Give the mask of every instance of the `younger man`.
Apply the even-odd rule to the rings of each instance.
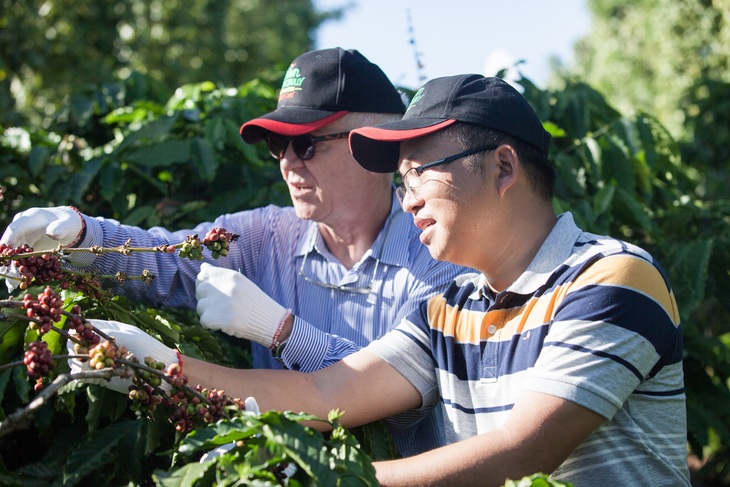
[[[305,411],[323,417],[334,407],[344,411],[343,424],[350,427],[414,408],[440,404],[446,412],[447,446],[409,458],[375,464],[381,485],[498,485],[539,471],[581,487],[612,485],[689,485],[686,461],[685,400],[682,369],[682,336],[675,300],[668,282],[650,255],[631,244],[579,230],[568,212],[557,217],[550,206],[555,173],[547,158],[549,136],[525,99],[504,81],[470,74],[431,80],[416,94],[402,121],[354,130],[349,145],[357,161],[370,171],[388,172],[398,169],[405,183],[396,193],[422,233],[420,239],[433,256],[479,270],[456,279],[445,292],[427,300],[391,333],[330,367],[308,374],[285,371],[230,371],[188,358],[182,369],[192,383],[214,385],[240,397],[255,396],[262,409]],[[147,344],[134,352],[145,355]]]

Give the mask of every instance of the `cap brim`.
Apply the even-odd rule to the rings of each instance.
[[[400,156],[400,142],[417,138],[436,132],[456,122],[454,119],[422,119],[414,118],[389,123],[373,127],[365,127],[352,131],[349,137],[350,151],[357,162],[368,171],[379,173],[389,173],[397,170]]]
[[[291,108],[281,108],[263,116],[244,123],[240,129],[240,134],[245,143],[253,144],[262,141],[267,131],[287,136],[294,136],[306,134],[325,126],[346,115],[348,111],[329,111],[313,109]]]

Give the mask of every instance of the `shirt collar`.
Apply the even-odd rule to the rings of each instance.
[[[558,216],[558,220],[531,263],[518,279],[509,287],[509,291],[524,294],[532,293],[538,289],[555,270],[569,258],[573,251],[576,242],[582,232],[576,225],[570,211]]]
[[[528,267],[514,283],[508,287],[506,291],[521,294],[530,294],[535,292],[549,277],[555,270],[569,258],[573,251],[576,242],[582,232],[576,225],[570,211],[559,215],[555,225]],[[485,296],[485,287],[487,283],[485,276],[481,273],[475,281],[476,291],[469,296],[473,299],[480,299]]]

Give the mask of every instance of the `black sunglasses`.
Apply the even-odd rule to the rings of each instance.
[[[270,153],[275,159],[281,160],[283,157],[291,141],[293,151],[297,157],[304,161],[312,159],[315,154],[315,145],[319,142],[341,139],[348,137],[350,131],[316,136],[307,134],[290,137],[274,133],[268,133],[265,139]]]

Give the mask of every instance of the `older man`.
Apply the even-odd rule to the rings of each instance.
[[[356,51],[334,48],[304,53],[292,62],[282,83],[277,110],[243,124],[240,134],[246,143],[265,142],[278,163],[292,199],[292,208],[271,206],[223,216],[191,229],[172,232],[162,228],[144,230],[123,225],[113,220],[87,217],[70,208],[32,209],[18,215],[0,240],[13,246],[27,243],[40,251],[61,244],[75,246],[119,246],[129,239],[138,247],[180,242],[190,233],[204,234],[213,227],[222,227],[241,236],[225,259],[210,262],[228,269],[152,254],[138,254],[131,257],[82,255],[76,263],[107,274],[120,271],[135,275],[148,268],[156,277],[150,287],[125,285],[118,291],[158,304],[197,307],[203,325],[253,342],[253,359],[256,368],[283,368],[310,372],[327,366],[384,335],[428,297],[441,290],[464,268],[432,259],[418,239],[419,231],[395,198],[391,175],[366,171],[351,157],[347,136],[353,129],[400,119],[405,109],[404,99],[380,69]],[[402,456],[424,451],[442,444],[440,412],[436,409],[431,413],[401,420],[390,428]],[[402,425],[418,422],[408,429]]]

